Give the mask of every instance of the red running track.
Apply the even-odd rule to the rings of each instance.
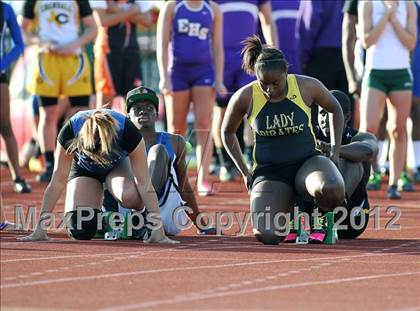
[[[316,310],[420,310],[420,192],[404,193],[401,202],[391,202],[384,199],[385,191],[371,193],[371,206],[380,206],[380,229],[375,231],[371,218],[370,226],[359,239],[350,241],[341,240],[337,245],[305,245],[283,244],[276,246],[264,246],[251,237],[249,225],[245,236],[237,237],[237,225],[220,237],[195,236],[195,230],[190,229],[177,238],[181,243],[174,246],[149,245],[136,241],[122,241],[110,242],[99,240],[83,242],[69,240],[63,231],[53,232],[53,242],[23,243],[15,240],[23,232],[4,232],[0,233],[1,257],[1,310],[93,309],[104,310],[194,310],[198,309],[251,310],[307,309]],[[243,213],[248,211],[248,199],[240,182],[223,185],[215,183],[216,196],[199,199],[200,207],[207,212],[226,211],[238,211]],[[26,174],[34,189],[33,194],[19,195],[12,192],[10,180],[7,170],[1,169],[1,189],[8,218],[13,219],[13,205],[18,204],[40,206],[44,185],[35,184],[34,175]],[[392,216],[384,211],[388,205],[395,205],[401,208],[400,230],[385,230],[384,226]],[[63,203],[62,199],[57,209],[62,211]]]

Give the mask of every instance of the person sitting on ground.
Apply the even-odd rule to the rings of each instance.
[[[376,155],[378,147],[376,138],[373,134],[361,132],[356,129],[349,126],[351,118],[351,105],[350,100],[346,94],[334,89],[331,93],[341,105],[344,116],[344,126],[342,140],[342,146],[340,150],[340,163],[339,168],[342,174],[344,180],[347,199],[346,202],[347,215],[341,224],[347,226],[347,230],[338,230],[338,237],[351,239],[357,237],[363,233],[368,223],[369,215],[369,202],[366,187],[370,174],[370,160]],[[321,150],[326,156],[331,152],[330,134],[330,126],[328,118],[328,113],[325,109],[321,108],[318,113],[318,117],[319,131],[317,132],[318,144]],[[351,223],[351,217],[354,217],[354,223],[361,228],[355,228]],[[340,218],[340,213],[337,213],[336,219]],[[362,220],[364,225],[361,225]]]
[[[95,236],[98,228],[98,215],[102,203],[103,183],[119,203],[131,209],[141,210],[145,207],[153,216],[155,226],[146,242],[171,243],[177,243],[165,235],[161,222],[157,198],[148,173],[145,142],[141,134],[130,120],[124,115],[108,109],[80,111],[66,122],[59,134],[55,153],[57,159],[51,180],[44,193],[39,221],[35,231],[30,235],[22,238],[23,241],[48,240],[44,226],[45,218],[49,217],[66,185],[65,214],[70,221],[67,227],[68,234],[75,239],[90,240]]]
[[[128,117],[139,130],[145,141],[149,171],[153,185],[158,197],[161,216],[166,235],[176,235],[182,230],[178,224],[185,224],[186,220],[184,210],[178,208],[185,205],[192,210],[187,214],[202,234],[214,234],[216,229],[212,228],[204,229],[207,225],[203,223],[197,224],[197,217],[199,213],[198,205],[195,196],[188,179],[187,172],[187,164],[185,160],[188,144],[181,135],[173,134],[166,132],[156,132],[155,124],[158,114],[158,108],[159,100],[156,94],[153,90],[146,87],[138,87],[127,93],[126,100],[126,108]],[[177,223],[174,222],[175,216],[177,219]]]

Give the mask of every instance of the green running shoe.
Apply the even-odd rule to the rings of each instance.
[[[373,172],[371,176],[369,178],[366,188],[368,190],[372,190],[376,191],[381,189],[381,185],[382,179],[381,174],[377,172]]]
[[[398,182],[398,189],[399,191],[408,192],[414,192],[414,187],[412,182],[407,173],[408,172],[402,172],[400,178]]]
[[[295,224],[294,222],[293,215],[291,215],[292,218],[290,219],[289,224],[289,232],[286,236],[284,240],[285,243],[295,243],[297,236],[297,228],[295,228]]]

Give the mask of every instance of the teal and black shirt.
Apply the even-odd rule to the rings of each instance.
[[[316,149],[316,139],[311,121],[311,109],[304,102],[299,90],[295,75],[289,74],[287,78],[288,88],[288,92],[286,98],[279,102],[271,102],[267,100],[260,85],[256,80],[253,84],[253,104],[252,111],[248,118],[250,124],[254,135],[254,149],[253,153],[254,161],[254,169],[258,167],[264,167],[272,165],[288,165],[302,161],[309,157],[318,153]]]

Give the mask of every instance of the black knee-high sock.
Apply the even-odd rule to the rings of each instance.
[[[217,151],[217,147],[213,144],[213,150],[212,157],[213,157],[215,161],[214,160],[214,164],[219,165],[220,165],[220,162]]]
[[[230,168],[232,165],[232,161],[230,157],[224,148],[218,148],[216,149],[218,157],[220,164],[220,166],[225,166],[223,167]]]
[[[54,152],[52,151],[46,151],[44,154],[45,163],[46,169],[47,171],[52,170],[53,170],[54,166]]]
[[[244,150],[245,145],[244,138],[244,122],[242,121],[236,133],[239,143],[241,150]]]
[[[118,203],[117,201],[111,194],[108,190],[105,190],[104,193],[103,206],[107,212],[118,212],[119,210]]]

